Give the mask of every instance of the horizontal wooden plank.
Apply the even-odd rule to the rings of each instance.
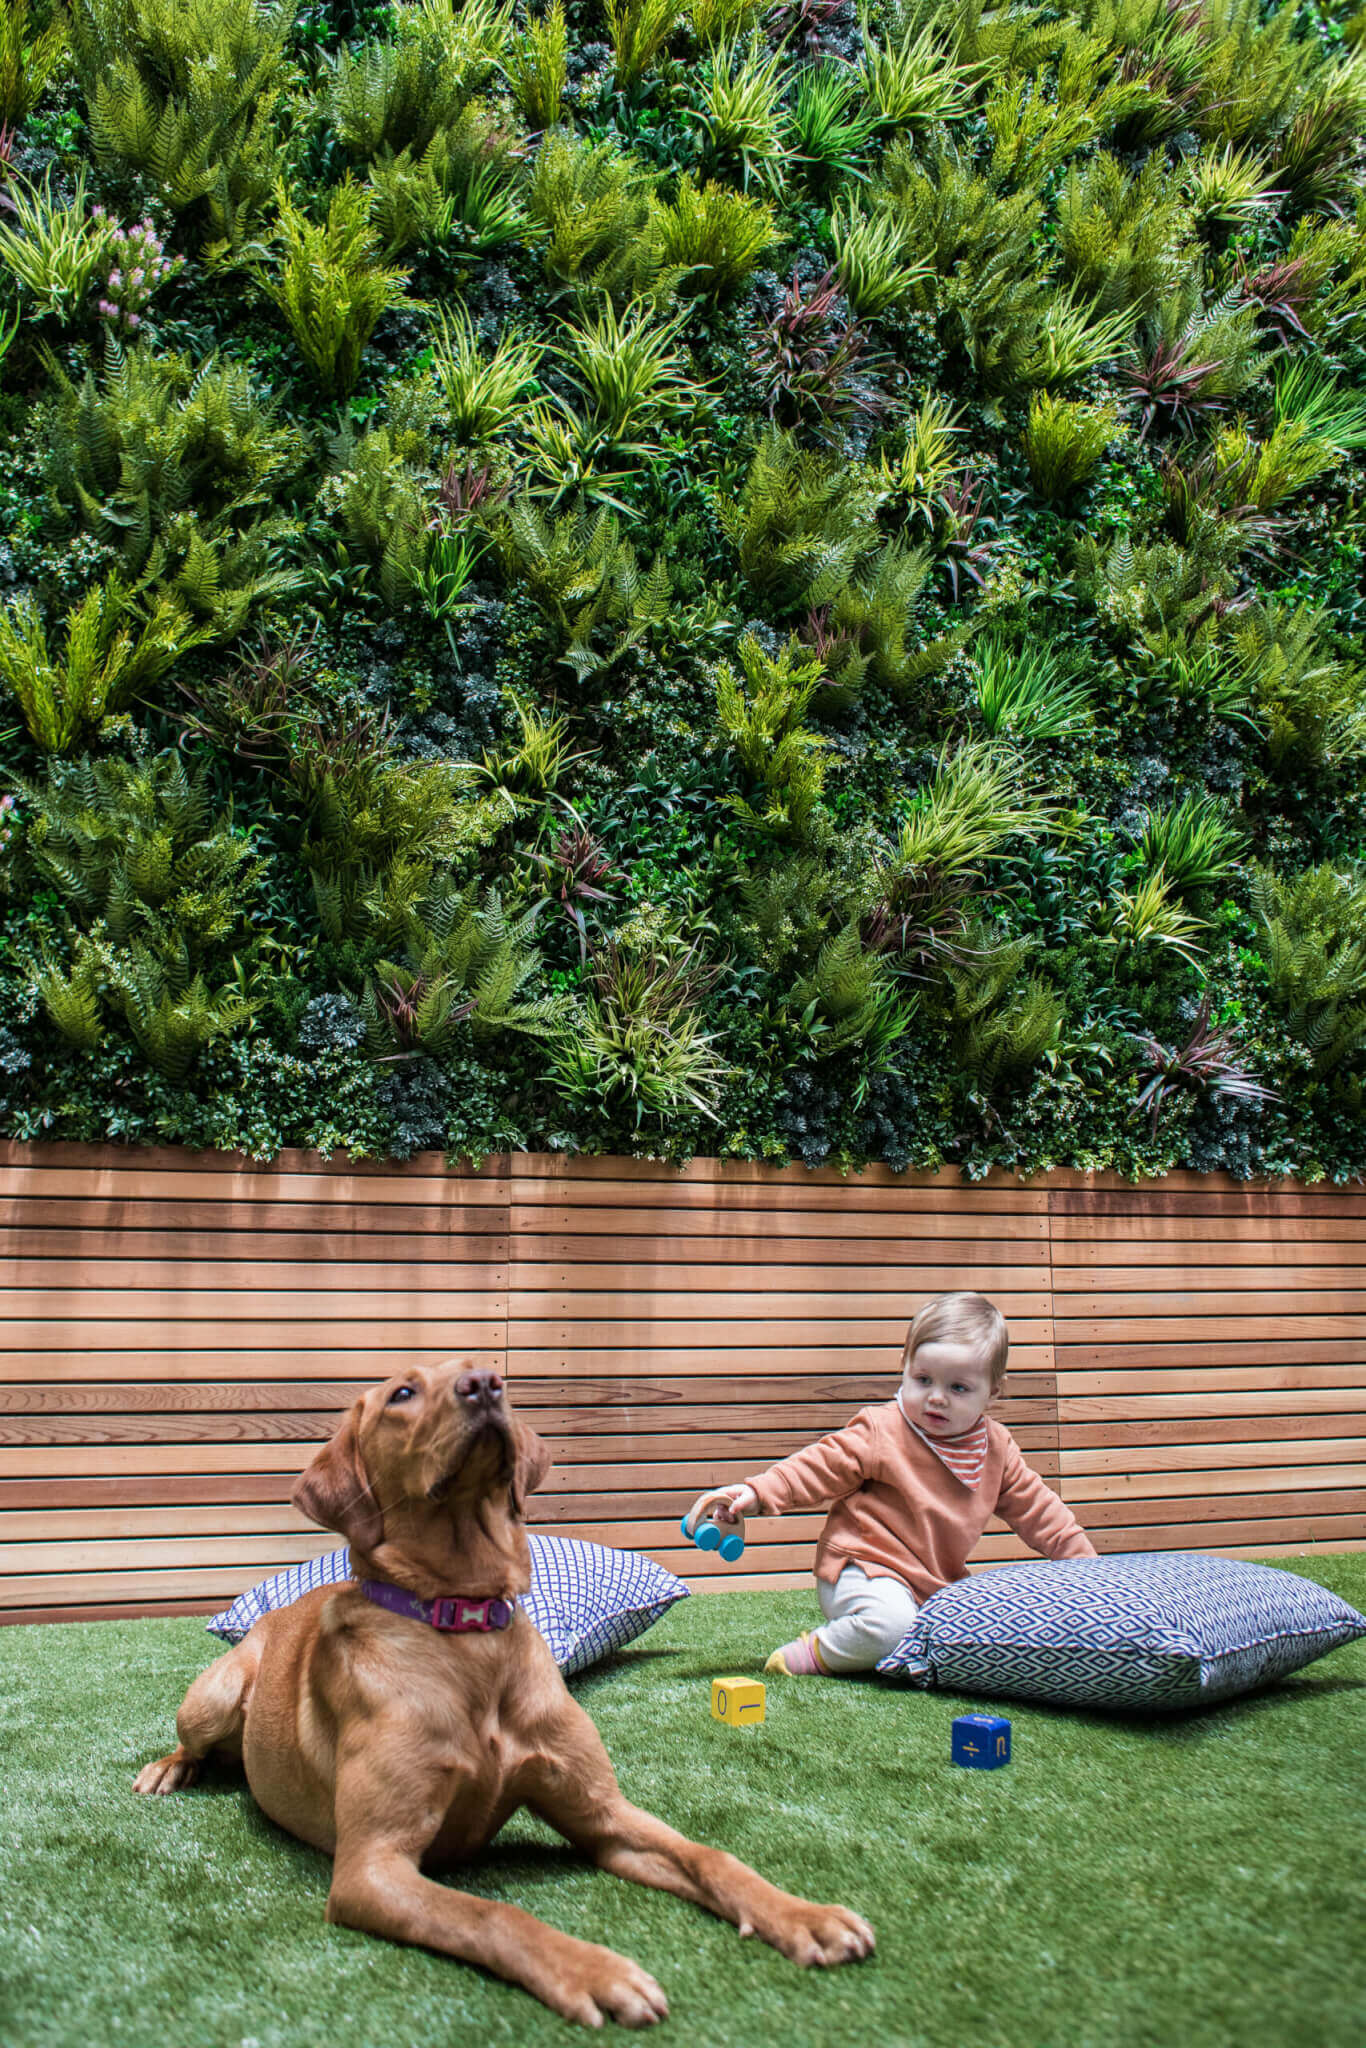
[[[275,1414],[166,1414],[71,1416],[23,1416],[0,1419],[0,1446],[189,1443],[323,1442],[332,1432],[340,1416],[337,1410]],[[634,1442],[649,1443],[657,1429],[710,1442],[723,1434],[719,1412],[710,1405],[654,1407],[642,1403],[624,1407],[527,1409],[525,1413],[540,1434],[598,1438],[630,1436]],[[852,1415],[848,1404],[783,1403],[753,1404],[738,1402],[725,1411],[724,1420],[733,1431],[797,1433],[801,1442],[841,1426]],[[1057,1436],[1051,1404],[1023,1404],[1023,1418],[1011,1423],[1012,1433],[1024,1448],[1043,1431],[1053,1440]]]
[[[760,1210],[719,1213],[712,1209],[668,1210],[642,1205],[594,1211],[591,1215],[592,1230],[603,1241],[643,1236],[663,1242],[686,1236],[758,1243],[773,1238],[846,1240],[860,1237],[927,1238],[946,1241],[998,1240],[1007,1233],[1000,1213],[974,1213],[948,1208],[926,1213],[908,1211],[898,1216],[893,1230],[884,1211],[782,1211],[780,1215]],[[532,1256],[546,1257],[543,1247],[548,1238],[590,1235],[584,1210],[576,1205],[510,1212],[509,1225],[516,1239],[530,1239],[538,1248]],[[1010,1236],[1046,1240],[1049,1219],[1040,1213],[1011,1213],[1008,1225]]]
[[[564,1210],[568,1196],[580,1218],[577,1228],[604,1228],[602,1217],[624,1209],[673,1216],[689,1213],[757,1219],[770,1215],[836,1218],[841,1226],[848,1217],[932,1217],[944,1214],[1037,1219],[1046,1226],[1049,1196],[1044,1188],[992,1185],[922,1186],[884,1182],[794,1180],[768,1175],[743,1181],[691,1182],[685,1178],[598,1179],[577,1175],[571,1180],[532,1182],[519,1175],[511,1183],[509,1202],[511,1231],[543,1229],[547,1217]],[[0,1192],[6,1191],[0,1169]]]
[[[1337,1236],[1268,1240],[1251,1231],[1216,1240],[1180,1240],[1050,1237],[1050,1257],[1056,1285],[1070,1287],[1084,1283],[1100,1287],[1137,1284],[1136,1268],[1145,1282],[1151,1273],[1159,1284],[1180,1284],[1175,1276],[1188,1277],[1190,1285],[1203,1285],[1206,1271],[1226,1272],[1230,1285],[1240,1281],[1249,1269],[1269,1272],[1282,1284],[1292,1287],[1316,1283],[1302,1279],[1304,1272],[1358,1270],[1366,1261],[1366,1236],[1345,1235],[1346,1225],[1337,1228]]]
[[[510,1331],[535,1332],[562,1319],[576,1328],[595,1326],[658,1328],[674,1323],[684,1327],[727,1328],[744,1321],[783,1326],[797,1308],[802,1318],[821,1328],[844,1317],[856,1338],[870,1325],[883,1324],[904,1336],[911,1316],[927,1297],[875,1285],[870,1273],[853,1292],[754,1287],[727,1291],[718,1303],[705,1288],[677,1291],[664,1288],[596,1290],[574,1286],[566,1289],[532,1290],[515,1283],[507,1296]],[[997,1305],[1024,1342],[1048,1341],[1049,1298],[1040,1292],[1004,1291],[996,1296]]]
[[[282,1291],[319,1301],[372,1294],[384,1300],[402,1294],[506,1299],[510,1275],[508,1261],[431,1258],[426,1263],[375,1258],[369,1251],[354,1259],[337,1252],[318,1262],[299,1259],[269,1260],[244,1248],[241,1258],[192,1259],[174,1238],[158,1258],[142,1257],[130,1251],[111,1258],[82,1258],[75,1268],[69,1259],[12,1258],[4,1262],[0,1314],[33,1313],[80,1316],[88,1312],[95,1294],[116,1314],[131,1295],[177,1302],[183,1297],[226,1299],[230,1312],[257,1294],[272,1302]],[[11,1298],[36,1300],[36,1309],[11,1308]],[[56,1306],[72,1300],[77,1306]]]
[[[197,1197],[240,1205],[263,1200],[275,1204],[320,1201],[376,1207],[421,1204],[434,1208],[507,1206],[510,1190],[506,1178],[437,1173],[290,1171],[281,1169],[212,1171],[189,1167],[177,1171],[137,1164],[61,1167],[44,1165],[0,1165],[0,1199],[71,1198],[88,1205],[123,1200],[167,1199],[184,1205]]]
[[[332,1243],[347,1247],[397,1233],[423,1241],[493,1238],[507,1242],[507,1217],[505,1204],[430,1204],[412,1200],[378,1205],[335,1199],[293,1203],[264,1198],[245,1203],[213,1198],[152,1200],[131,1195],[112,1200],[91,1200],[74,1197],[0,1197],[0,1251],[14,1251],[23,1232],[38,1231],[59,1235],[87,1233],[160,1238],[187,1233],[212,1240],[221,1236],[244,1241],[257,1234],[291,1241],[305,1237],[322,1243],[321,1257]]]
[[[1361,1286],[1312,1288],[1306,1296],[1280,1286],[1268,1290],[1249,1282],[1235,1287],[1166,1290],[1155,1284],[1136,1292],[1056,1289],[1054,1310],[1059,1340],[1064,1342],[1074,1323],[1083,1319],[1137,1317],[1154,1322],[1168,1318],[1203,1325],[1212,1317],[1224,1318],[1240,1328],[1250,1319],[1282,1316],[1299,1318],[1314,1328],[1328,1318],[1354,1318],[1351,1327],[1366,1330],[1366,1293]]]
[[[1198,1205],[1183,1215],[1148,1212],[1112,1216],[1084,1209],[1070,1215],[1052,1214],[1048,1224],[1048,1241],[1055,1251],[1070,1244],[1094,1243],[1115,1245],[1117,1255],[1132,1244],[1147,1243],[1177,1246],[1184,1257],[1186,1247],[1202,1243],[1315,1244],[1343,1238],[1360,1228],[1361,1219],[1309,1210],[1290,1214],[1267,1213],[1250,1218],[1201,1210]]]
[[[1359,1484],[1337,1489],[1317,1486],[1289,1501],[1283,1491],[1249,1492],[1222,1492],[1197,1498],[1185,1497],[1174,1499],[1132,1498],[1119,1501],[1092,1501],[1071,1503],[1098,1547],[1099,1530],[1159,1528],[1167,1524],[1205,1522],[1247,1522],[1261,1518],[1274,1518],[1283,1523],[1289,1515],[1307,1526],[1325,1516],[1354,1516],[1366,1523],[1366,1492]]]
[[[1206,1186],[1183,1191],[1158,1184],[1141,1190],[1055,1187],[1049,1194],[1050,1215],[1055,1219],[1079,1215],[1094,1217],[1140,1216],[1253,1218],[1276,1217],[1350,1218],[1366,1224],[1366,1192],[1351,1193],[1339,1188],[1317,1192],[1303,1187],[1220,1191]]]
[[[1222,1342],[1215,1340],[1110,1345],[1059,1343],[1054,1351],[1061,1370],[1138,1370],[1156,1375],[1178,1369],[1237,1367],[1247,1364],[1355,1363],[1364,1356],[1360,1341],[1346,1338],[1312,1338],[1305,1336],[1274,1342]]]
[[[1235,1311],[1219,1316],[1186,1315],[1182,1320],[1182,1334],[1187,1341],[1235,1341],[1247,1343],[1340,1337],[1366,1343],[1366,1314],[1243,1315]],[[1108,1345],[1153,1340],[1155,1319],[1145,1316],[1137,1320],[1125,1317],[1075,1318],[1058,1313],[1055,1317],[1056,1342]]]
[[[232,1318],[231,1334],[246,1350],[335,1352],[343,1341],[374,1353],[426,1350],[445,1356],[470,1348],[488,1348],[503,1325],[500,1312],[468,1312],[457,1318],[422,1314],[410,1301],[388,1313],[378,1303],[372,1316],[362,1320],[339,1304],[329,1320]],[[108,1320],[17,1320],[0,1323],[0,1378],[11,1369],[5,1353],[9,1347],[21,1354],[47,1349],[50,1354],[80,1354],[86,1346],[98,1351],[197,1351],[207,1336],[223,1337],[224,1327],[221,1307],[197,1320],[163,1315],[150,1322]]]
[[[761,1334],[767,1344],[790,1346],[795,1351],[814,1347],[843,1348],[881,1346],[899,1353],[906,1337],[908,1316],[905,1310],[881,1317],[860,1315],[856,1296],[844,1317],[792,1316],[789,1303],[774,1304],[772,1316],[757,1327],[729,1317],[700,1313],[694,1318],[624,1318],[620,1321],[537,1318],[524,1315],[508,1322],[509,1353],[560,1349],[637,1349],[657,1344],[676,1347],[744,1348]],[[1049,1322],[1042,1318],[1020,1318],[1019,1341],[1022,1346],[1046,1344],[1049,1338]]]
[[[287,1502],[303,1459],[282,1456],[275,1469],[167,1469],[107,1471],[96,1465],[88,1475],[74,1475],[60,1464],[51,1472],[8,1476],[0,1463],[0,1513],[16,1509],[70,1509]],[[582,1462],[561,1461],[553,1465],[531,1503],[535,1518],[553,1521],[590,1512],[605,1518],[681,1511],[701,1490],[733,1479],[739,1467],[735,1458],[704,1450],[694,1457],[629,1463],[597,1461],[585,1445]],[[1057,1478],[1057,1454],[1034,1452],[1026,1461],[1044,1477]],[[764,1461],[761,1455],[744,1459],[744,1469],[751,1470]],[[259,1465],[259,1449],[251,1454],[254,1465]]]
[[[0,1414],[40,1414],[250,1411],[268,1412],[344,1407],[374,1382],[367,1377],[296,1380],[209,1382],[38,1382],[0,1386]],[[579,1390],[585,1400],[629,1405],[634,1402],[724,1403],[735,1400],[830,1400],[851,1406],[890,1399],[897,1383],[890,1375],[851,1372],[726,1375],[717,1377],[642,1373],[594,1377]],[[564,1375],[538,1376],[519,1373],[507,1383],[514,1407],[564,1404]],[[1052,1374],[1013,1373],[1004,1402],[1050,1400],[1053,1392]]]
[[[302,1288],[284,1271],[273,1284],[259,1284],[248,1292],[232,1294],[229,1304],[234,1326],[268,1322],[292,1329],[296,1323],[370,1322],[393,1315],[411,1323],[501,1320],[507,1312],[507,1292],[487,1288],[477,1279],[469,1288],[434,1287],[427,1278],[406,1289]],[[226,1296],[222,1290],[193,1288],[89,1290],[69,1283],[63,1288],[37,1289],[0,1286],[0,1343],[29,1319],[69,1323],[79,1328],[127,1323],[140,1328],[203,1322],[222,1324]]]
[[[1059,1429],[1057,1440],[1064,1452],[1099,1446],[1126,1446],[1126,1456],[1155,1445],[1184,1445],[1253,1443],[1261,1439],[1283,1439],[1291,1422],[1300,1438],[1337,1438],[1358,1433],[1359,1419],[1351,1414],[1317,1415],[1296,1410],[1291,1414],[1220,1416],[1182,1416],[1178,1420],[1150,1415],[1141,1420],[1071,1422]]]
[[[831,1269],[831,1285],[841,1285],[840,1269],[867,1265],[898,1274],[919,1275],[921,1286],[932,1288],[931,1271],[951,1274],[946,1291],[961,1287],[964,1269],[971,1269],[973,1284],[984,1291],[997,1282],[989,1276],[1004,1273],[1017,1285],[1046,1285],[1049,1249],[1041,1232],[1026,1236],[976,1236],[955,1240],[949,1253],[937,1232],[877,1236],[824,1233],[817,1238],[785,1234],[782,1218],[775,1218],[773,1228],[760,1235],[721,1233],[595,1234],[581,1232],[530,1234],[516,1242],[518,1276],[563,1268],[579,1274],[599,1270],[610,1287],[620,1270],[671,1270],[679,1274],[678,1285],[691,1286],[696,1268],[750,1268],[782,1284],[787,1268]],[[1013,1230],[1014,1220],[1008,1218],[1001,1227]]]
[[[1262,1441],[1244,1442],[1136,1443],[1110,1447],[1072,1447],[1070,1443],[1058,1453],[1065,1486],[1070,1475],[1105,1473],[1203,1472],[1208,1469],[1349,1462],[1366,1459],[1366,1434],[1336,1436],[1325,1434],[1307,1438],[1302,1432],[1288,1439],[1275,1432]]]
[[[145,1381],[164,1384],[282,1379],[295,1373],[304,1382],[335,1376],[339,1366],[354,1374],[353,1392],[392,1376],[396,1370],[424,1362],[436,1366],[456,1352],[505,1370],[506,1352],[498,1325],[489,1325],[486,1341],[477,1345],[410,1344],[399,1347],[372,1340],[370,1347],[337,1341],[321,1348],[307,1347],[230,1350],[199,1349],[193,1343],[173,1352],[162,1348],[95,1350],[50,1348],[33,1351],[0,1352],[0,1385],[7,1389],[26,1384],[52,1384],[54,1372],[61,1372],[74,1383]]]
[[[1366,1413],[1366,1385],[1347,1387],[1222,1391],[1211,1393],[1169,1392],[1155,1389],[1146,1393],[1103,1396],[1058,1395],[1058,1419],[1062,1432],[1071,1424],[1118,1419],[1144,1419],[1152,1417],[1180,1417],[1337,1414]]]
[[[558,1295],[662,1298],[680,1294],[692,1298],[713,1291],[728,1297],[765,1293],[769,1299],[790,1293],[806,1297],[833,1292],[846,1298],[850,1287],[865,1288],[903,1303],[935,1293],[959,1291],[964,1276],[961,1260],[918,1266],[893,1259],[868,1257],[862,1273],[845,1262],[828,1266],[794,1245],[792,1261],[781,1267],[766,1256],[723,1263],[693,1262],[670,1263],[667,1258],[616,1263],[561,1259],[542,1261],[518,1258],[512,1269],[515,1294],[536,1302]],[[972,1268],[973,1287],[999,1301],[1005,1295],[1017,1301],[1041,1300],[1046,1305],[1014,1313],[1051,1314],[1046,1248],[1038,1247],[1029,1261]],[[634,1239],[623,1250],[636,1251]]]
[[[1362,1442],[1360,1460],[1350,1463],[1317,1462],[1307,1468],[1305,1464],[1223,1467],[1155,1472],[1119,1472],[1069,1475],[1059,1488],[1063,1498],[1073,1504],[1106,1501],[1129,1503],[1184,1497],[1225,1497],[1234,1494],[1295,1492],[1307,1500],[1310,1491],[1355,1488],[1358,1499],[1366,1503],[1366,1441]],[[9,1487],[0,1482],[0,1506],[10,1503]]]
[[[1253,1363],[1231,1367],[1172,1367],[1160,1364],[1147,1371],[1057,1371],[1056,1378],[1059,1395],[1108,1394],[1165,1392],[1181,1388],[1208,1394],[1230,1389],[1253,1389],[1360,1386],[1366,1374],[1361,1363],[1313,1364]]]

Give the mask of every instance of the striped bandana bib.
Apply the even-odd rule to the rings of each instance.
[[[985,1416],[970,1430],[956,1437],[936,1440],[929,1436],[909,1419],[901,1408],[903,1419],[912,1430],[934,1453],[956,1478],[971,1490],[976,1490],[982,1477],[988,1445],[988,1431]],[[900,1408],[899,1393],[897,1399]]]

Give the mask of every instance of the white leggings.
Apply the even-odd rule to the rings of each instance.
[[[817,1592],[826,1624],[814,1634],[822,1662],[834,1673],[869,1669],[891,1652],[913,1625],[919,1608],[916,1599],[901,1581],[887,1576],[869,1577],[853,1563],[842,1570],[835,1585],[817,1580]]]

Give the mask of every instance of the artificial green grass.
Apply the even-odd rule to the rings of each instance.
[[[805,1594],[732,1594],[685,1601],[615,1663],[576,1682],[631,1796],[698,1838],[725,1844],[788,1889],[852,1905],[875,1923],[880,1948],[868,1965],[808,1973],[684,1903],[589,1870],[545,1828],[521,1814],[462,1883],[633,1955],[667,1987],[673,2009],[660,2039],[743,2048],[865,2048],[1360,2048],[1366,2033],[1365,1786],[1366,1642],[1348,1647],[1262,1695],[1185,1719],[1142,1721],[927,1694],[875,1682],[774,1681],[765,1726],[731,1731],[709,1719],[710,1677],[758,1670],[768,1649],[815,1613]],[[271,1826],[227,1769],[187,1795],[143,1802],[130,1792],[134,1769],[170,1747],[175,1706],[213,1647],[195,1620],[0,1629],[0,1832],[6,1876],[0,1903],[0,2039],[6,2048],[434,2048],[434,2043],[551,2043],[583,2037],[522,1993],[454,1962],[323,1924],[329,1862]],[[1014,1721],[1014,1762],[999,1773],[967,1773],[947,1761],[952,1714],[996,1704]],[[1295,1566],[1366,1607],[1366,1556],[1331,1555]]]

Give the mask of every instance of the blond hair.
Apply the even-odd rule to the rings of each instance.
[[[1009,1343],[1008,1327],[1002,1313],[985,1296],[971,1291],[941,1295],[926,1302],[913,1317],[906,1339],[903,1364],[909,1367],[920,1344],[941,1340],[968,1344],[977,1350],[989,1368],[992,1393],[998,1391],[1006,1378]]]

